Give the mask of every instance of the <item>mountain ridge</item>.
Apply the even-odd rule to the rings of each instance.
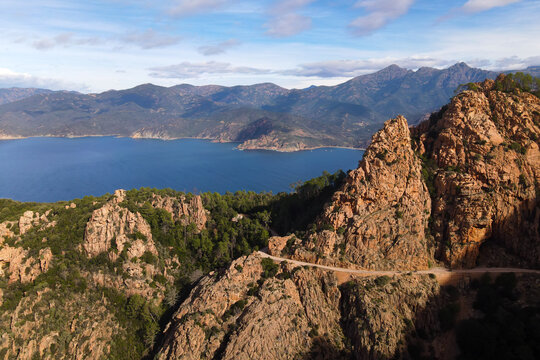
[[[470,67],[464,63],[458,63],[446,69],[422,68],[415,71],[391,65],[374,73],[359,76],[334,86],[314,86],[304,89],[286,89],[272,83],[228,87],[216,85],[197,86],[182,84],[166,87],[146,83],[126,90],[111,90],[100,93],[86,94],[67,92],[50,92],[34,95],[12,102],[0,105],[0,137],[5,139],[33,136],[101,136],[107,135],[169,139],[186,138],[201,138],[229,143],[243,137],[238,135],[247,129],[252,129],[263,118],[272,123],[273,130],[260,136],[242,145],[243,148],[291,151],[330,146],[363,148],[369,143],[371,136],[387,118],[403,115],[413,123],[421,120],[423,116],[441,107],[453,96],[456,88],[463,83],[476,82],[496,77],[497,73]]]

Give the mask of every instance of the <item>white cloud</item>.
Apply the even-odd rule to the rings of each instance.
[[[286,37],[295,35],[311,28],[311,18],[298,13],[299,10],[315,1],[313,0],[281,0],[270,9],[269,13],[271,17],[269,21],[264,25],[267,29],[266,34],[273,37]]]
[[[97,45],[103,42],[102,40],[96,37],[78,37],[71,33],[62,33],[58,35],[50,38],[41,38],[32,42],[32,47],[39,50],[47,50],[56,47],[60,46],[65,47],[69,47],[77,45]],[[22,39],[17,39],[18,42],[22,42]]]
[[[418,55],[405,57],[376,57],[364,59],[332,60],[299,64],[297,67],[284,69],[258,68],[243,66],[235,66],[230,63],[213,61],[200,63],[184,62],[174,65],[150,68],[149,77],[165,79],[196,79],[205,76],[228,74],[237,76],[246,75],[259,76],[270,75],[276,79],[282,76],[295,78],[330,79],[337,79],[341,80],[367,74],[373,73],[394,64],[407,69],[418,69],[424,67],[428,67],[440,69],[446,68],[464,60],[428,55]],[[524,58],[515,56],[506,58],[492,59],[478,58],[465,61],[469,66],[492,70],[516,70],[523,69],[528,66],[540,64],[540,56]]]
[[[181,38],[177,36],[172,36],[165,34],[158,33],[151,29],[147,29],[146,31],[142,32],[133,32],[126,35],[122,38],[122,41],[128,43],[136,45],[144,49],[150,49],[166,47],[177,44],[181,41]]]
[[[502,7],[514,3],[520,2],[522,0],[468,0],[461,9],[465,12],[469,13],[473,13],[485,11],[497,7]]]
[[[215,10],[224,6],[232,2],[231,0],[177,0],[168,11],[170,15],[177,16],[186,16]]]
[[[494,61],[492,66],[497,69],[504,70],[521,70],[526,68],[530,66],[536,66],[540,65],[540,56],[536,56],[525,58],[521,58],[517,56],[507,57],[498,59]]]
[[[19,73],[6,68],[0,68],[0,88],[18,87],[27,88],[31,87],[34,88],[43,88],[55,90],[69,89],[76,88],[84,91],[87,89],[87,85],[70,83],[57,80],[38,77],[27,73]]]
[[[282,71],[282,74],[308,77],[329,78],[353,77],[374,72],[391,65],[396,64],[402,67],[410,69],[416,69],[422,67],[443,67],[451,65],[456,61],[438,59],[426,56],[399,58],[393,57],[375,58],[359,60],[338,60],[308,63],[304,64],[300,64],[298,68]]]
[[[225,52],[231,48],[239,45],[240,43],[238,40],[234,39],[230,39],[225,41],[224,41],[214,45],[201,46],[198,48],[198,52],[206,56],[216,55],[221,54]]]
[[[156,78],[171,78],[178,79],[197,78],[205,74],[249,74],[258,75],[271,73],[272,71],[265,69],[241,66],[235,66],[229,63],[212,61],[208,62],[195,63],[189,62],[183,62],[179,64],[173,65],[149,68],[151,72],[149,76]]]
[[[360,0],[355,5],[355,7],[364,9],[368,14],[357,18],[349,24],[350,27],[357,36],[364,36],[372,33],[376,30],[383,27],[393,20],[394,20],[407,13],[415,0]]]

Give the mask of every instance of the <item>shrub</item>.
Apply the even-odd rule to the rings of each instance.
[[[149,251],[145,251],[141,257],[140,259],[144,262],[148,263],[149,264],[156,265],[158,262],[158,258],[154,254]]]
[[[384,286],[388,284],[391,280],[390,276],[384,275],[383,276],[377,277],[374,281],[377,286]]]
[[[526,153],[526,148],[519,143],[517,142],[513,142],[510,146],[511,149],[521,154],[525,155]]]
[[[274,277],[277,273],[279,268],[278,265],[272,259],[268,258],[262,258],[261,263],[263,270],[262,278],[266,279],[269,278]]]
[[[222,318],[225,322],[226,321],[232,316],[236,315],[242,311],[247,304],[247,300],[243,299],[242,299],[231,305],[229,309],[224,313]]]

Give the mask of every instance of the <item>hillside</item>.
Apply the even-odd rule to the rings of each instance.
[[[29,97],[0,106],[0,134],[4,137],[111,135],[166,139],[192,137],[228,142],[241,142],[240,148],[249,149],[261,148],[284,151],[300,150],[322,146],[340,146],[365,147],[371,136],[387,118],[402,114],[415,121],[445,104],[460,84],[494,78],[496,73],[468,67],[462,62],[446,69],[422,68],[416,71],[407,70],[394,65],[372,74],[360,76],[338,86],[322,86],[299,90],[288,90],[273,84],[262,84],[235,87],[178,85],[168,88],[147,84],[130,89],[93,94],[54,92]]]
[[[539,272],[523,270],[540,269],[540,207],[537,198],[540,180],[540,99],[503,74],[495,80],[472,84],[427,120],[411,128],[403,116],[391,119],[375,134],[357,169],[345,174],[340,172],[309,180],[290,194],[186,194],[170,190],[140,189],[52,204],[22,203],[0,200],[0,357],[63,359],[133,359],[137,358],[180,359],[456,359],[534,359],[540,356]],[[275,261],[257,251],[264,250],[284,261]],[[460,268],[460,272],[440,271],[439,267]],[[488,267],[485,275],[477,266]]]
[[[43,94],[47,94],[53,91],[45,89],[29,88],[18,88],[12,87],[14,88],[0,88],[0,105],[21,100],[30,97],[34,95]]]

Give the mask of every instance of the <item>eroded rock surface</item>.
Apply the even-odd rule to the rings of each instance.
[[[418,269],[427,268],[432,255],[428,243],[429,234],[425,233],[431,209],[431,202],[428,190],[422,179],[422,169],[421,162],[412,149],[410,133],[406,120],[401,116],[386,122],[382,130],[373,137],[372,143],[366,151],[358,169],[351,171],[348,175],[344,187],[336,193],[318,221],[319,231],[310,238],[306,245],[308,252],[298,251],[295,256],[306,260],[372,269]]]
[[[167,196],[164,196],[153,194],[152,199],[152,206],[166,210],[170,213],[174,221],[180,221],[185,226],[194,223],[199,231],[205,228],[207,217],[207,212],[204,207],[200,195],[191,196],[188,200],[186,197],[179,199]]]
[[[125,191],[121,190],[117,190],[113,198],[102,207],[94,211],[85,229],[84,241],[82,245],[88,257],[94,257],[104,252],[109,252],[113,246],[118,251],[115,253],[121,253],[126,243],[131,244],[132,239],[128,237],[130,234],[143,239],[144,248],[139,251],[148,251],[154,254],[158,254],[153,241],[150,226],[140,213],[133,213],[119,205],[125,199]]]
[[[158,357],[162,359],[170,358],[189,359],[212,358],[219,355],[224,359],[292,359],[309,352],[314,345],[314,337],[323,337],[337,349],[343,349],[343,335],[339,327],[339,302],[340,296],[334,274],[299,268],[294,269],[287,264],[279,272],[285,275],[262,279],[263,269],[260,256],[255,254],[236,260],[224,274],[213,274],[202,279],[185,302],[180,307],[166,331],[165,342]]]
[[[492,251],[485,261],[494,265],[501,264],[497,254],[511,255],[515,266],[540,266],[539,210],[537,197],[540,177],[540,155],[538,141],[540,134],[540,99],[528,93],[505,93],[494,89],[494,82],[490,80],[478,85],[479,91],[466,91],[455,97],[448,107],[414,130],[415,136],[419,139],[418,150],[432,165],[433,210],[433,224],[432,231],[438,245],[437,257],[453,267],[472,267],[476,265],[482,246],[499,247],[499,251]]]

